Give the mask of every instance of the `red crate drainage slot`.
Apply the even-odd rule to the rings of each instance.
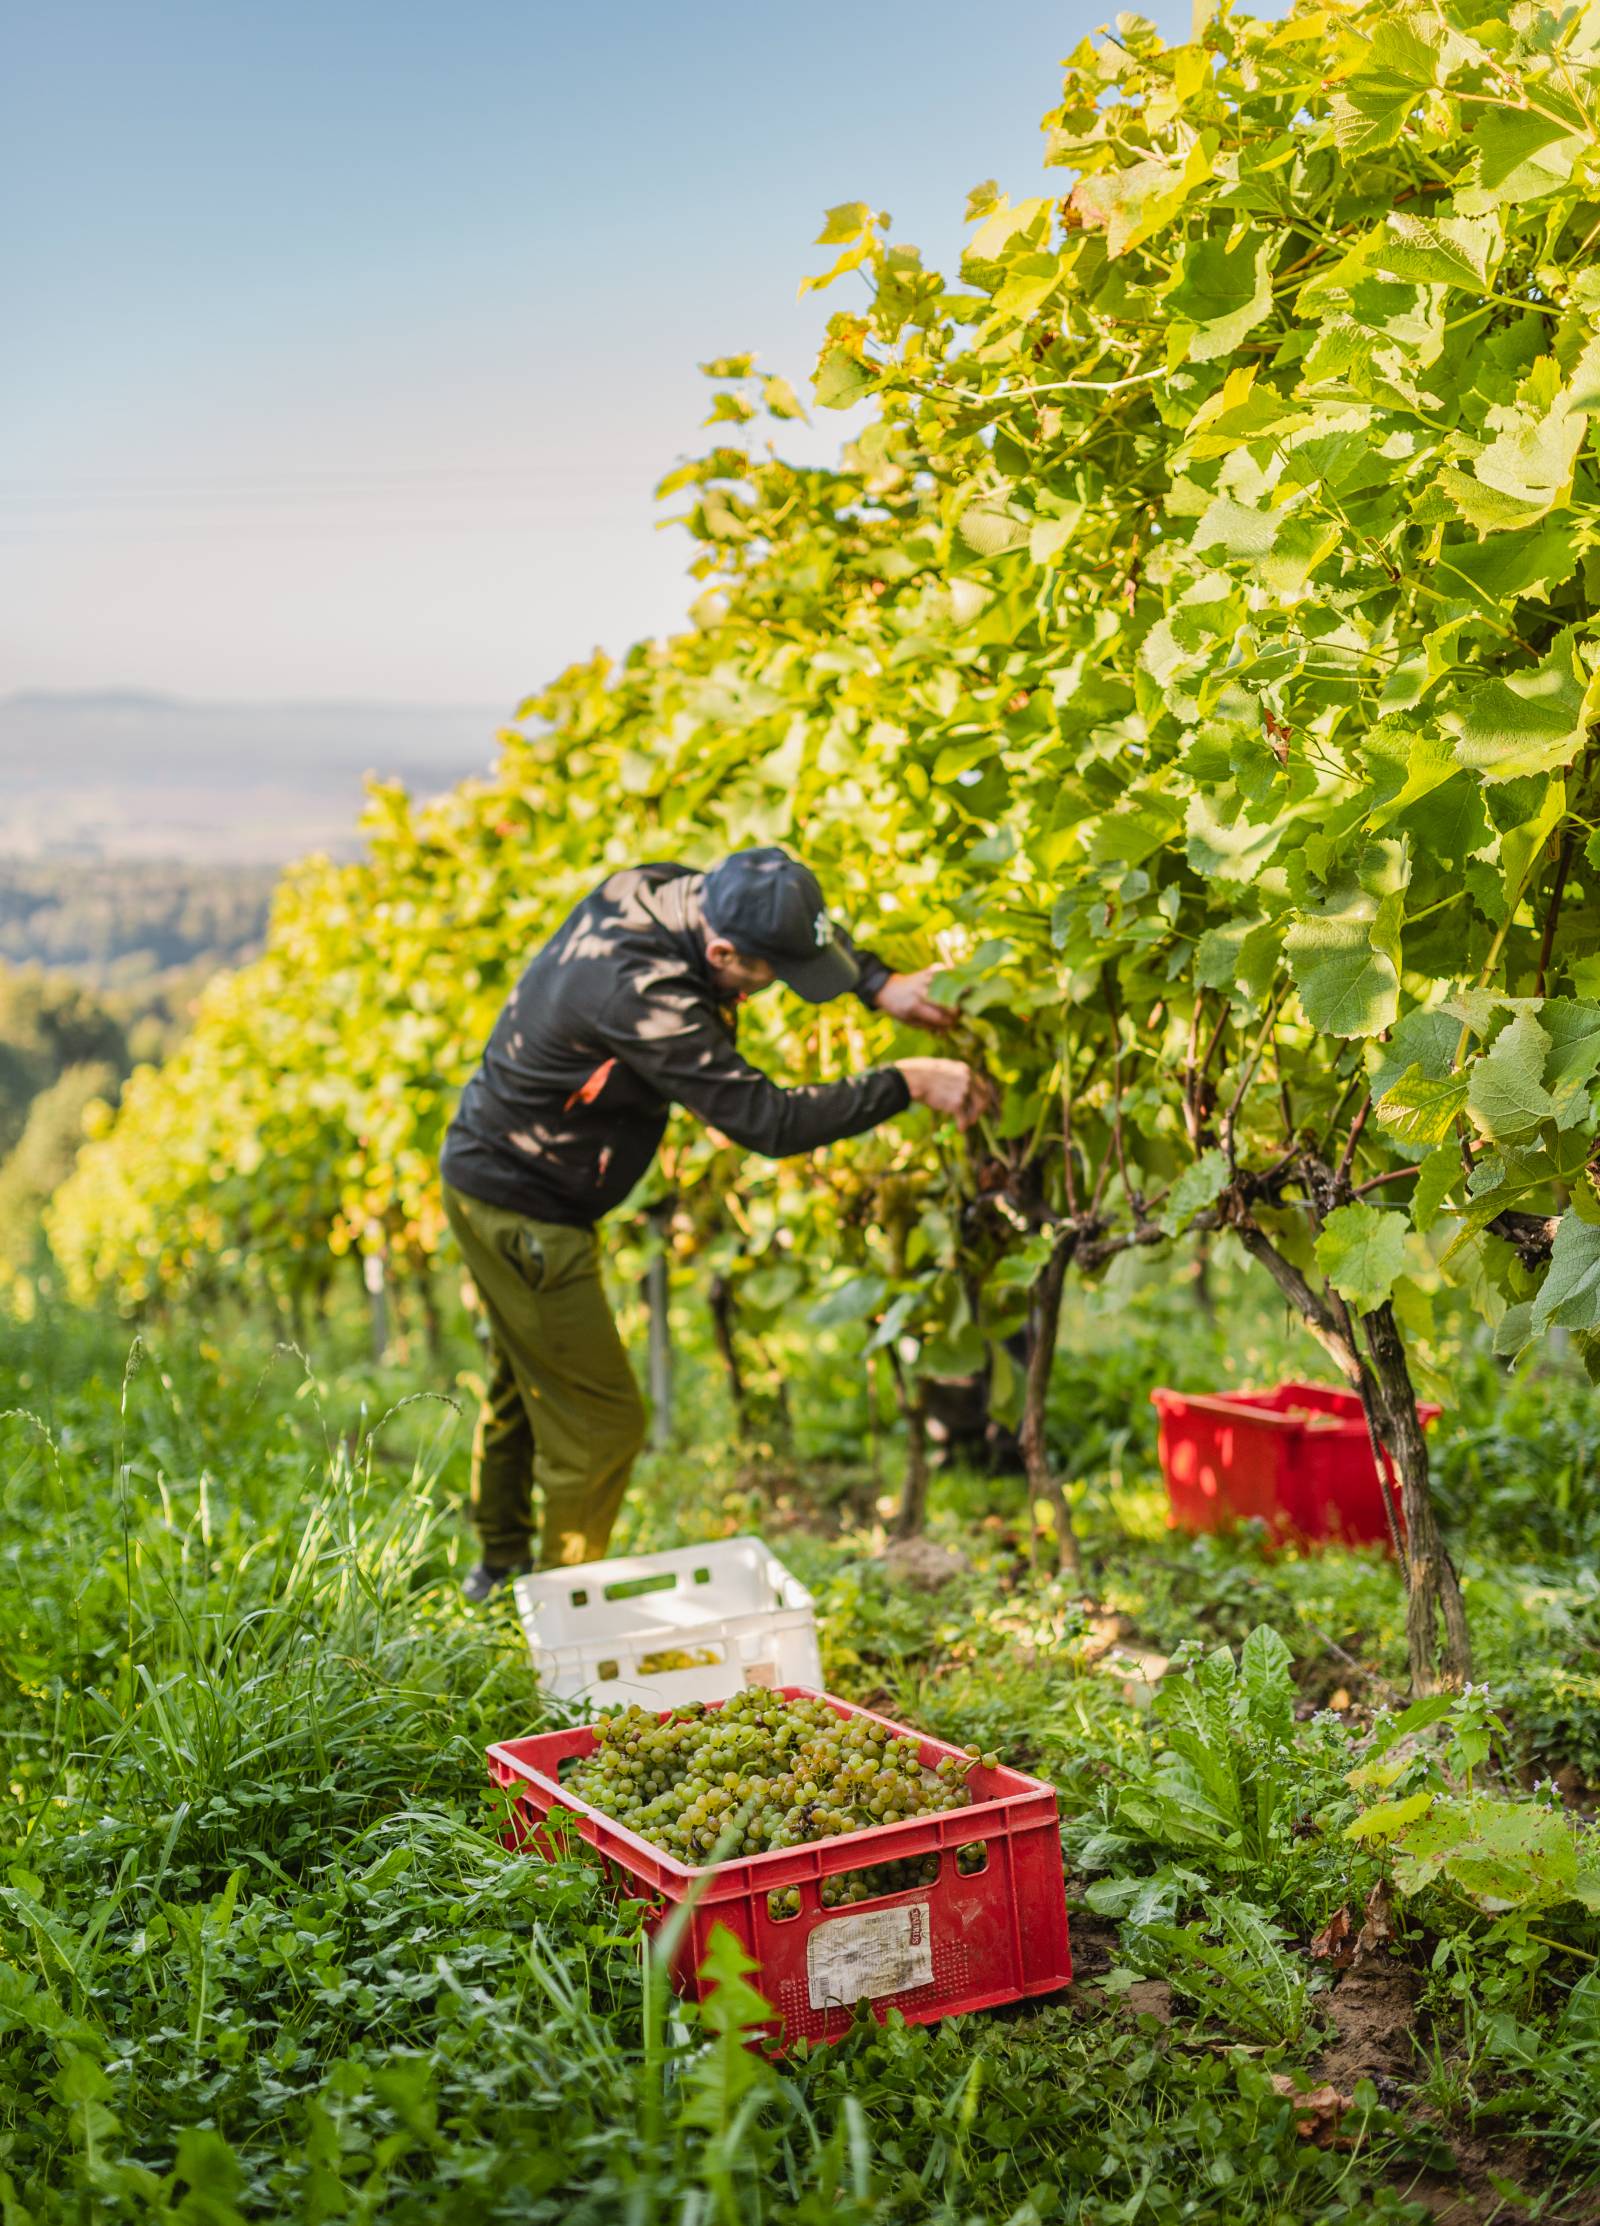
[[[1276,1543],[1391,1544],[1383,1494],[1360,1400],[1356,1393],[1292,1381],[1267,1392],[1190,1396],[1159,1388],[1150,1394],[1159,1416],[1159,1451],[1168,1492],[1170,1526],[1192,1531],[1215,1531],[1248,1519],[1262,1520]],[[1397,1480],[1387,1456],[1383,1458],[1397,1522],[1402,1523]],[[1426,1426],[1443,1411],[1436,1405],[1419,1404],[1419,1418]]]
[[[735,1859],[713,1868],[686,1865],[561,1789],[559,1765],[594,1748],[594,1728],[581,1726],[504,1742],[486,1750],[491,1779],[516,1793],[506,1844],[552,1852],[545,1822],[555,1810],[565,1811],[621,1891],[656,1904],[652,1925],[701,1887],[674,1964],[675,1982],[693,1999],[703,1991],[697,1978],[714,1925],[727,1926],[760,1967],[751,1980],[775,2006],[779,2041],[837,2039],[849,2028],[855,2002],[866,1997],[881,2018],[891,2006],[919,2023],[1054,1991],[1070,1983],[1072,1972],[1055,1790],[1017,1771],[972,1769],[970,1808],[868,1828],[813,1844]],[[833,1912],[821,1906],[821,1882],[838,1874],[936,1854],[939,1870],[933,1882]],[[916,1739],[924,1766],[961,1751],[864,1709],[796,1686],[784,1686],[785,1698],[821,1698],[843,1718],[874,1723],[897,1737]],[[799,1916],[773,1916],[767,1898],[794,1887],[800,1892]],[[981,1840],[987,1853],[982,1869],[962,1870],[957,1853]]]

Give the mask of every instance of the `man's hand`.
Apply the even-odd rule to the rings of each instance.
[[[928,994],[929,983],[937,968],[931,966],[911,974],[891,973],[884,982],[875,1000],[876,1009],[903,1023],[933,1032],[942,1032],[954,1026],[960,1015],[953,1009],[935,1002]]]
[[[896,1062],[901,1073],[905,1077],[913,1102],[926,1105],[937,1114],[954,1117],[960,1127],[966,1128],[983,1114],[994,1110],[995,1094],[988,1080],[961,1061],[937,1058],[911,1058]]]

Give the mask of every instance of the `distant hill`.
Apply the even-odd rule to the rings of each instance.
[[[433,793],[490,764],[510,707],[428,706],[366,702],[214,703],[135,691],[22,693],[0,698],[0,853],[34,859],[180,860],[200,864],[245,863],[274,866],[312,849],[352,855],[364,774],[401,779],[419,793]]]

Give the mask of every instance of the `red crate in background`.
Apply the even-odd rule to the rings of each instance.
[[[1072,1973],[1055,1789],[1010,1768],[973,1769],[971,1807],[857,1831],[812,1844],[734,1859],[713,1868],[686,1865],[561,1788],[560,1765],[593,1749],[595,1729],[581,1726],[504,1742],[486,1750],[490,1777],[516,1794],[507,1843],[552,1852],[545,1825],[554,1810],[566,1811],[576,1835],[594,1847],[619,1890],[654,1904],[652,1928],[695,1892],[695,1902],[674,1962],[675,1982],[694,1998],[714,1925],[727,1926],[759,1966],[751,1981],[776,2008],[778,2042],[838,2039],[849,2027],[855,2002],[866,1997],[880,2019],[891,2006],[916,2024],[1054,1991],[1070,1983]],[[822,1908],[820,1886],[830,1876],[930,1854],[939,1862],[934,1881],[837,1910]],[[898,1738],[914,1738],[925,1767],[961,1751],[831,1696],[784,1686],[786,1698],[823,1699],[843,1719],[871,1722]],[[795,1886],[801,1894],[799,1915],[774,1916],[767,1898]],[[983,1869],[963,1873],[956,1853],[981,1840],[987,1852]]]
[[[1161,1388],[1150,1393],[1159,1416],[1159,1451],[1169,1497],[1169,1524],[1193,1532],[1218,1530],[1249,1519],[1261,1520],[1277,1543],[1391,1544],[1381,1482],[1358,1395],[1312,1383],[1289,1382],[1269,1391],[1192,1396]],[[1386,1455],[1384,1462],[1396,1518],[1400,1522],[1398,1482]],[[1436,1405],[1419,1404],[1419,1417],[1426,1426],[1443,1411]]]

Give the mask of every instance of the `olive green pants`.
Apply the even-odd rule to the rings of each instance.
[[[643,1402],[605,1296],[596,1231],[541,1222],[464,1195],[446,1184],[445,1210],[491,1325],[491,1369],[473,1445],[471,1503],[485,1561],[499,1567],[535,1557],[545,1568],[603,1556],[646,1427]],[[542,1519],[539,1553],[532,1555],[534,1482],[539,1486]]]

